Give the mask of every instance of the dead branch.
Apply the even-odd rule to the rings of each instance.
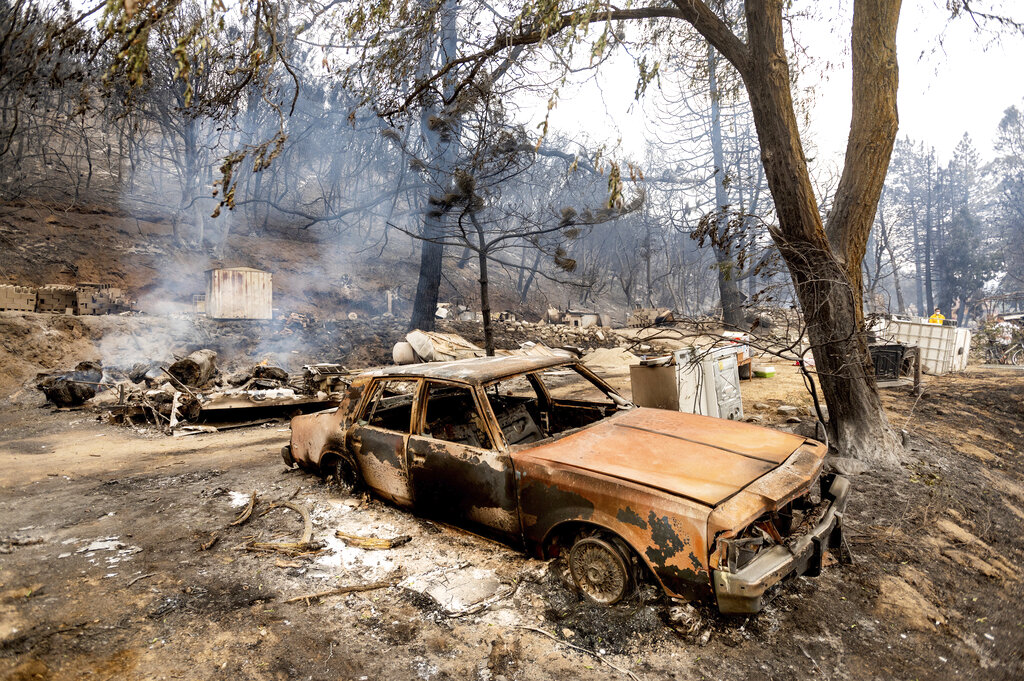
[[[391,587],[397,585],[397,581],[393,579],[361,585],[350,585],[312,594],[294,597],[283,601],[285,603],[293,603],[303,601],[308,605],[310,600],[324,598],[329,596],[338,595],[355,592],[362,592]]]
[[[611,662],[603,656],[594,651],[569,643],[541,629],[524,625],[517,625],[517,628],[532,631],[540,634],[558,643],[578,651],[592,656],[611,668],[627,676],[635,681],[639,681],[638,677],[631,671],[620,667]]]
[[[374,537],[365,537],[347,534],[340,531],[336,531],[335,536],[344,541],[346,545],[369,550],[374,550],[391,549],[405,544],[411,541],[412,537],[408,535],[402,535],[392,538],[387,539]]]
[[[253,511],[257,498],[257,493],[254,491],[247,506],[239,516],[234,521],[229,524],[229,526],[238,526],[246,522],[250,517]]]

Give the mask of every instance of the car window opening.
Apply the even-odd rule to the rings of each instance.
[[[471,390],[466,387],[453,386],[445,384],[429,383],[424,424],[424,434],[433,438],[479,448],[492,449],[492,444],[483,421],[478,412]]]
[[[412,412],[412,405],[417,382],[408,380],[391,380],[377,383],[373,394],[369,400],[361,422],[367,425],[409,434]]]
[[[510,378],[490,384],[485,391],[497,421],[509,445],[525,445],[589,425],[619,411],[619,405],[602,387],[595,383],[585,374],[572,369],[559,369]]]

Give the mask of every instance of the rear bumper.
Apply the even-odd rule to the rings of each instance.
[[[823,498],[830,502],[830,506],[816,526],[789,546],[777,545],[760,553],[741,569],[733,573],[723,570],[713,570],[713,583],[719,609],[722,613],[755,613],[761,610],[764,591],[790,575],[806,575],[816,576],[820,573],[824,556],[827,548],[839,548],[842,538],[843,515],[851,487],[848,478],[837,475],[823,478]]]

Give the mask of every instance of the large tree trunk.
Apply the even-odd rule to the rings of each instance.
[[[442,221],[444,214],[431,206],[425,216],[422,229],[421,258],[416,292],[413,304],[409,328],[430,331],[435,328],[436,314],[439,291],[443,253],[443,246],[433,240],[440,238],[443,232]]]
[[[744,326],[745,321],[742,307],[743,297],[737,282],[738,270],[733,252],[732,236],[727,233],[728,218],[726,212],[730,204],[728,193],[725,186],[726,165],[722,135],[720,95],[717,78],[717,68],[718,56],[714,47],[709,44],[707,64],[709,73],[709,87],[711,103],[711,136],[715,176],[716,209],[719,215],[714,251],[716,258],[718,283],[723,316],[723,323],[727,326],[738,329]]]
[[[880,404],[862,321],[860,264],[881,186],[874,190],[874,183],[884,178],[888,155],[866,149],[869,140],[891,150],[892,139],[875,139],[878,127],[856,119],[871,112],[856,104],[849,146],[858,163],[848,160],[837,197],[833,241],[841,246],[843,259],[837,258],[822,223],[810,181],[792,101],[781,11],[784,0],[746,0],[750,60],[742,72],[751,102],[768,183],[775,201],[780,226],[772,234],[790,271],[803,312],[821,386],[829,411],[829,432],[841,453],[884,466],[896,466],[895,438]],[[854,91],[875,102],[874,91],[888,87],[895,93],[895,34],[899,0],[856,0],[854,11]],[[895,97],[873,115],[892,119],[891,131],[895,133]],[[872,59],[864,54],[869,47],[884,56]],[[892,58],[892,68],[881,68],[877,62]],[[888,84],[865,84],[865,79],[889,80]]]
[[[441,275],[441,267],[444,247],[437,240],[443,236],[447,209],[440,198],[428,197],[428,204],[421,231],[422,243],[420,269],[409,329],[434,330]],[[458,115],[451,115],[440,125],[436,124],[442,117],[441,103],[433,102],[421,111],[421,131],[426,147],[430,150],[432,183],[439,193],[448,193],[454,174],[460,126]],[[457,0],[445,0],[440,16],[439,36],[441,65],[445,64],[456,57],[458,43],[456,30]],[[434,51],[429,50],[421,62],[421,77],[433,67]],[[444,99],[451,99],[455,86],[454,76],[444,79]]]
[[[837,258],[846,267],[855,299],[858,322],[862,320],[863,313],[860,263],[863,259],[887,172],[898,127],[897,104],[898,70],[895,38],[901,4],[900,0],[855,0],[852,30],[852,71],[854,95],[851,124],[843,170],[827,226],[828,237]]]

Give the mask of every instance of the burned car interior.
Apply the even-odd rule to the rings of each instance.
[[[428,382],[427,386],[424,419],[423,434],[433,438],[485,449],[492,449],[492,444],[484,422],[479,413],[472,392],[466,387],[433,382]]]
[[[586,426],[613,414],[626,403],[620,397],[618,403],[609,396],[610,388],[596,381],[593,376],[576,369],[561,369],[527,374],[493,382],[484,387],[484,393],[507,444],[511,446],[530,444]],[[359,421],[365,425],[400,432],[418,432],[433,438],[486,449],[494,447],[472,391],[468,387],[427,380],[424,394],[423,423],[416,429],[409,431],[419,385],[418,380],[377,380]]]
[[[391,380],[379,382],[376,386],[374,392],[368,400],[363,419],[363,424],[390,430],[407,432],[411,421],[413,402],[418,382],[409,380]]]
[[[528,374],[494,382],[484,387],[484,391],[509,446],[532,444],[541,440],[583,427],[611,415],[620,409],[620,404],[610,397],[608,387],[596,382],[584,372],[573,370],[556,370]]]

